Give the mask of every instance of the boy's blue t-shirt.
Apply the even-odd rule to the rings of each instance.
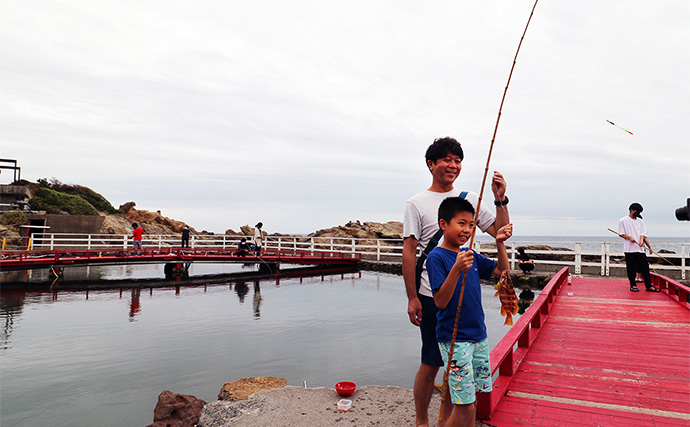
[[[481,291],[479,279],[489,279],[498,263],[480,254],[475,253],[473,265],[468,272],[456,338],[456,342],[478,342],[487,338],[484,313],[481,301]],[[433,294],[438,291],[448,275],[457,258],[457,252],[440,247],[436,247],[430,252],[426,261],[426,265]],[[463,277],[465,273],[461,273],[452,298],[446,307],[438,310],[437,319],[436,333],[438,342],[448,342],[452,340],[452,336]],[[463,251],[468,249],[462,247]]]

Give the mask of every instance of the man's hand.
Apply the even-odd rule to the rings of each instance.
[[[492,179],[492,183],[491,185],[492,191],[496,200],[504,201],[507,186],[506,182],[502,174],[497,171],[494,171]]]
[[[414,298],[409,300],[408,306],[408,310],[407,310],[410,322],[416,326],[420,326],[422,317],[422,308],[421,303],[418,298]]]

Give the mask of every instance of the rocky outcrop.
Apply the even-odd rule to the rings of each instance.
[[[119,207],[121,214],[106,215],[100,232],[103,234],[131,234],[132,230],[132,223],[137,223],[144,230],[146,234],[179,234],[186,226],[190,230],[192,234],[203,234],[198,232],[193,228],[183,222],[168,218],[162,215],[160,211],[154,212],[143,210],[137,210],[135,202],[128,202]]]
[[[386,223],[367,222],[361,223],[358,221],[353,222],[351,221],[343,226],[334,227],[317,231],[308,235],[310,237],[344,237],[364,239],[402,239],[403,235],[403,227],[401,222],[394,221],[390,221]]]
[[[233,401],[245,400],[251,395],[260,391],[273,389],[287,386],[287,380],[283,378],[269,376],[265,377],[255,377],[243,378],[238,380],[225,383],[220,391],[218,395],[218,400]]]
[[[165,390],[159,395],[157,404],[154,410],[154,422],[146,427],[193,427],[197,425],[201,411],[207,402],[199,399],[194,396],[175,393]]]

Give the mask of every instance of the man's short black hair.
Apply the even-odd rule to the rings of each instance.
[[[433,143],[427,149],[425,157],[427,162],[431,160],[434,164],[438,160],[445,157],[450,154],[457,155],[462,161],[464,158],[464,154],[461,146],[459,142],[453,138],[450,137],[436,138]]]
[[[458,197],[448,197],[440,204],[438,212],[438,221],[442,219],[447,222],[450,222],[459,212],[469,212],[473,217],[475,213],[475,210],[472,204],[464,198]]]
[[[633,217],[637,218],[641,218],[643,217],[639,214],[643,211],[643,209],[642,205],[637,202],[633,203],[629,206],[629,210],[634,211],[633,216]]]

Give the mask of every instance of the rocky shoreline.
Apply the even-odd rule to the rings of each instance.
[[[154,422],[147,427],[251,427],[255,426],[274,427],[331,426],[340,423],[344,425],[369,426],[411,426],[415,424],[415,415],[413,393],[411,389],[388,386],[366,386],[357,389],[352,396],[345,397],[353,403],[348,411],[338,410],[338,403],[342,398],[334,388],[318,387],[314,388],[287,386],[285,378],[269,377],[242,378],[225,384],[219,393],[218,400],[208,403],[189,395],[175,394],[169,391],[162,392],[154,412]],[[439,413],[441,401],[440,385],[438,383],[429,408],[430,417],[434,417]],[[479,420],[475,426],[487,426]]]

